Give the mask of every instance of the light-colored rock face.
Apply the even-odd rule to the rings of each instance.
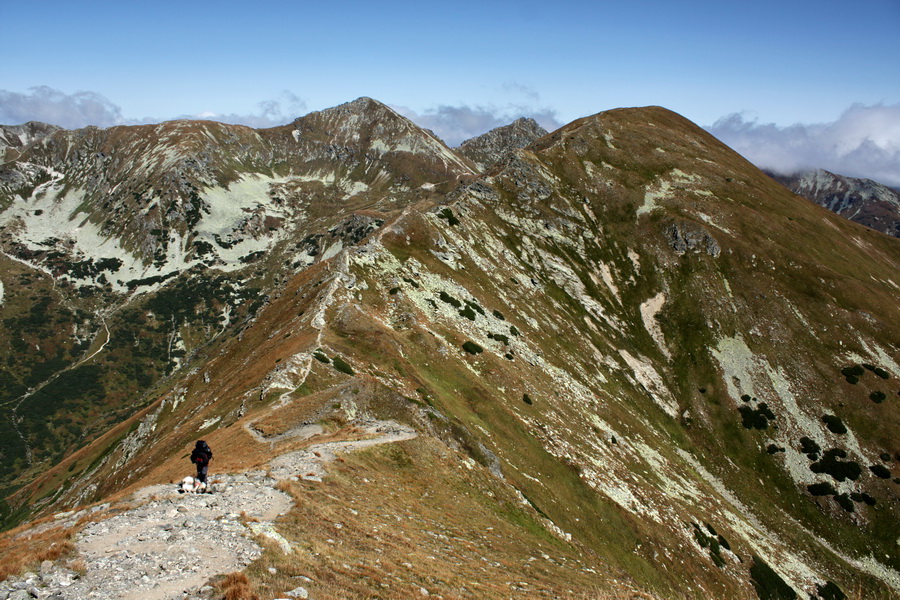
[[[106,453],[76,464],[55,500],[88,499],[115,485],[126,463],[137,478],[198,434],[241,435],[264,447],[297,442],[303,432],[378,413],[397,414],[471,458],[463,468],[482,468],[518,494],[555,538],[575,541],[603,560],[663,587],[691,578],[702,591],[724,597],[752,590],[750,579],[770,570],[800,594],[817,594],[817,586],[863,579],[870,590],[898,590],[892,541],[873,534],[896,517],[894,481],[876,474],[892,468],[898,370],[900,255],[889,237],[856,238],[850,226],[789,194],[692,124],[662,109],[620,110],[585,118],[533,141],[479,178],[435,140],[374,101],[361,99],[265,132],[205,128],[240,148],[256,138],[268,150],[245,154],[248,167],[233,163],[227,179],[198,189],[196,212],[172,211],[165,252],[142,264],[116,227],[81,216],[90,205],[82,188],[65,189],[62,175],[11,201],[2,214],[11,241],[2,260],[26,274],[3,275],[3,307],[17,306],[13,323],[33,357],[51,342],[30,330],[24,283],[40,267],[50,308],[89,306],[98,316],[66,323],[88,349],[57,342],[73,371],[88,351],[118,364],[173,365],[139,389],[156,405]],[[103,297],[77,298],[65,286],[98,287],[114,273],[141,266],[158,279],[122,293],[114,279]],[[93,266],[106,257],[122,261],[114,268],[60,272],[57,253],[86,254],[94,247]],[[121,394],[122,381],[100,373],[102,388]],[[855,364],[862,372],[854,385],[840,371]],[[39,390],[16,399],[22,416]],[[835,493],[815,496],[808,487],[828,483]],[[23,424],[18,436],[29,451],[32,438]],[[272,461],[273,473],[280,473],[289,453]],[[147,154],[165,165],[172,155],[158,151]],[[803,450],[803,438],[820,446],[816,454]],[[200,159],[205,174],[222,162]],[[274,163],[294,152],[283,169]]]

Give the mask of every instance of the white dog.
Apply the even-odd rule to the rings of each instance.
[[[187,475],[182,481],[180,485],[179,491],[185,493],[203,493],[206,489],[206,484],[198,479]]]

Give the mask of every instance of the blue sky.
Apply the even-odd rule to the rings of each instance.
[[[783,134],[795,125],[839,124],[850,109],[881,109],[876,127],[882,134],[900,123],[900,0],[788,0],[741,3],[702,0],[664,1],[450,2],[189,2],[119,3],[91,1],[26,3],[2,0],[0,6],[5,38],[0,51],[0,122],[10,124],[52,116],[62,126],[106,125],[199,116],[259,126],[278,123],[364,95],[377,98],[443,135],[451,144],[522,115],[535,115],[547,128],[618,106],[663,105],[706,127],[721,121],[718,135],[726,140],[771,126]],[[876,171],[890,171],[900,153],[900,131],[877,146],[889,154]]]

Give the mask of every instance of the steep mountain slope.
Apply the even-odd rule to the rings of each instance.
[[[900,192],[871,180],[842,176],[820,169],[816,169],[788,176],[768,173],[775,179],[796,193],[848,219],[894,237],[900,237]]]
[[[511,156],[515,150],[523,148],[548,133],[532,119],[523,117],[508,125],[496,128],[481,135],[465,141],[456,149],[457,153],[471,160],[482,171],[487,170]]]
[[[2,358],[7,364],[0,390],[0,428],[6,440],[0,471],[0,490],[25,472],[25,480],[150,401],[143,392],[184,363],[183,359],[256,312],[278,281],[355,243],[394,212],[438,192],[451,189],[459,178],[474,174],[469,166],[430,134],[375,101],[366,98],[303,117],[291,125],[262,131],[210,122],[173,122],[148,126],[54,132],[34,140],[0,168],[0,225],[4,272]]]
[[[578,566],[549,594],[579,593],[621,577],[669,597],[793,597],[891,596],[900,590],[896,551],[898,422],[900,244],[797,198],[702,130],[664,108],[623,109],[586,117],[531,143],[480,178],[425,132],[412,142],[387,142],[377,123],[396,118],[375,102],[364,100],[300,119],[286,128],[254,132],[276,155],[280,144],[308,144],[284,172],[288,189],[315,172],[322,197],[316,217],[305,217],[244,267],[221,260],[150,285],[101,306],[109,334],[78,312],[61,320],[61,331],[82,331],[81,367],[124,365],[146,337],[158,336],[183,353],[143,386],[140,412],[92,439],[73,440],[62,462],[43,473],[18,473],[22,487],[8,497],[11,511],[48,511],[98,501],[131,486],[178,480],[185,470],[184,453],[199,436],[223,450],[218,470],[266,468],[272,458],[307,444],[300,431],[315,423],[331,436],[345,436],[366,419],[395,419],[418,429],[419,441],[352,461],[322,487],[309,487],[302,472],[284,485],[303,505],[275,525],[303,550],[297,560],[329,581],[359,581],[358,572],[376,573],[375,555],[399,565],[410,546],[432,547],[431,524],[389,544],[372,541],[367,484],[379,480],[379,505],[429,524],[456,493],[484,508],[476,522],[503,531],[503,548],[520,548],[511,531]],[[25,271],[29,284],[9,278],[3,307],[42,324],[65,298],[61,274],[35,272],[51,259],[12,253],[8,263]],[[305,527],[301,516],[319,513],[353,524],[352,563],[341,563],[332,528]],[[442,559],[455,560],[479,533],[450,518]],[[30,196],[10,199],[3,219],[23,242]],[[367,185],[367,205],[320,182],[330,174]],[[500,560],[481,577],[493,590],[478,597],[509,597]],[[432,589],[467,597],[445,574],[417,564],[412,570],[437,580]],[[111,385],[104,384],[66,409],[108,399]],[[291,260],[317,232],[319,253],[310,261]],[[241,197],[231,188],[210,202],[210,212]],[[276,550],[249,572],[263,582]],[[517,568],[517,578],[546,586],[550,580]],[[64,335],[52,327],[64,360],[73,360]],[[18,402],[10,427],[16,427],[33,394]],[[377,175],[364,157],[384,148]],[[28,303],[28,299],[41,285],[50,300]],[[266,300],[248,308],[246,301],[265,292]],[[263,290],[237,300],[251,284]],[[392,597],[373,584],[368,595]]]

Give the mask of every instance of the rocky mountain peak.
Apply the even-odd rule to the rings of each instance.
[[[464,175],[474,174],[472,167],[454,153],[432,132],[422,128],[384,104],[367,97],[362,98],[331,108],[311,113],[294,121],[288,128],[295,142],[305,148],[305,152],[314,154],[324,152],[356,165],[386,160],[396,165],[412,162],[423,165],[415,171],[420,175],[414,179],[421,179],[421,175],[427,173],[438,175],[438,180],[452,179]],[[430,182],[426,177],[419,185]]]
[[[47,136],[60,129],[59,127],[49,124],[35,121],[31,121],[24,124],[18,125],[0,125],[0,156],[9,148],[20,149],[34,141]]]
[[[522,117],[511,123],[491,130],[481,135],[463,142],[457,149],[458,153],[471,160],[483,171],[502,161],[516,150],[527,146],[548,133],[532,118]]]

